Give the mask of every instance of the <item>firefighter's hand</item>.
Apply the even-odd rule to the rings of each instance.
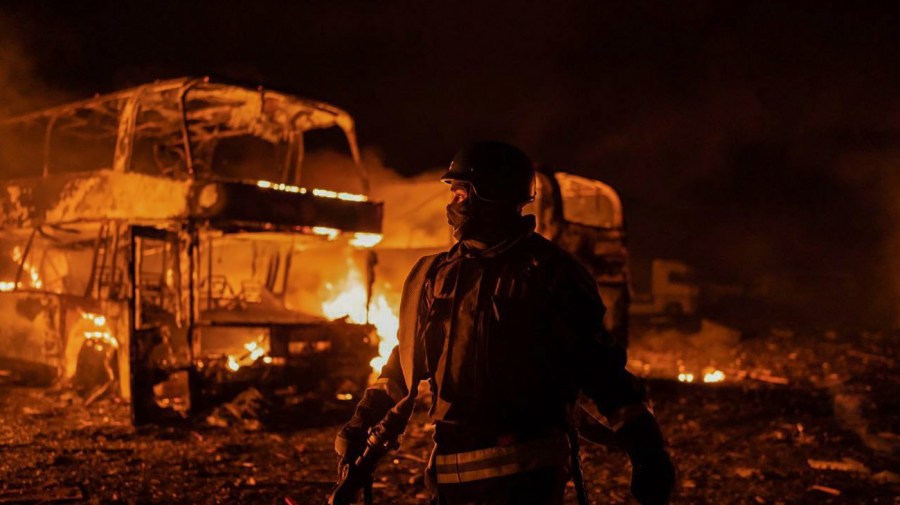
[[[352,423],[347,423],[339,432],[335,440],[335,449],[339,459],[338,466],[338,471],[339,479],[343,478],[346,472],[347,467],[357,459],[365,451],[368,431],[365,427]]]
[[[675,468],[667,452],[663,450],[654,455],[644,456],[638,461],[632,460],[633,470],[632,468],[631,491],[636,500],[643,505],[663,505],[668,503],[674,487],[676,474]]]
[[[655,419],[649,410],[634,409],[638,412],[625,422],[616,433],[616,439],[628,454],[632,464],[631,490],[634,497],[643,505],[662,505],[667,504],[675,483],[675,469],[666,450],[663,436]]]

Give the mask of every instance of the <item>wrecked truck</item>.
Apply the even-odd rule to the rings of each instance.
[[[291,404],[313,397],[350,400],[365,386],[378,353],[378,335],[367,319],[374,263],[371,247],[381,238],[382,204],[368,200],[368,180],[359,158],[352,116],[331,105],[273,91],[215,82],[207,78],[182,78],[154,83],[0,121],[0,308],[5,322],[0,326],[0,381],[73,385],[88,401],[114,389],[131,402],[133,422],[139,424],[199,413],[253,384]],[[336,291],[348,282],[348,272],[361,295],[348,299]]]
[[[537,194],[534,202],[524,209],[536,216],[538,232],[577,258],[595,278],[606,309],[604,324],[614,339],[623,345],[628,345],[628,314],[631,301],[629,258],[626,242],[626,233],[622,203],[618,193],[609,185],[601,181],[564,172],[548,167],[540,167],[537,173],[536,183]]]

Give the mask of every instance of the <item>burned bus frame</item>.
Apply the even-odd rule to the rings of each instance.
[[[0,352],[0,364],[31,377],[72,379],[93,352],[112,358],[121,396],[131,399],[133,419],[136,425],[172,416],[175,411],[201,413],[217,394],[229,394],[221,386],[222,373],[237,372],[246,356],[244,370],[256,369],[234,387],[246,387],[246,381],[268,381],[273,389],[318,390],[349,397],[365,384],[378,346],[372,327],[299,314],[280,305],[259,318],[242,320],[239,309],[259,302],[261,289],[283,299],[295,241],[343,240],[345,244],[381,234],[382,204],[367,201],[368,181],[359,157],[352,118],[345,112],[326,104],[272,91],[211,82],[208,78],[185,78],[159,82],[3,121],[0,154],[4,190],[0,194],[0,233],[11,240],[15,274],[0,283],[0,305],[23,321],[0,337],[15,344]],[[363,194],[303,187],[304,133],[335,127],[342,131]],[[213,240],[259,236],[287,245],[271,256],[264,286],[251,286],[236,293],[213,275]],[[228,329],[266,333],[267,349],[248,348],[243,356],[203,356],[203,345]],[[42,279],[42,268],[48,261],[64,270],[53,283]],[[35,242],[47,241],[55,253],[36,261]],[[225,161],[216,158],[226,145],[242,154]],[[90,259],[89,268],[71,268],[72,255]],[[185,344],[186,360],[176,355],[177,344]],[[110,159],[98,145],[112,149]]]

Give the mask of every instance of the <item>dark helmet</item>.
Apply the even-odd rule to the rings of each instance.
[[[476,142],[458,151],[448,170],[441,178],[442,182],[451,183],[457,181],[464,181],[470,183],[476,196],[484,200],[522,204],[534,200],[535,171],[532,163],[528,156],[518,148],[504,142]]]

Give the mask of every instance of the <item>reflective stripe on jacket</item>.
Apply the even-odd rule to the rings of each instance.
[[[565,467],[570,463],[571,452],[567,436],[561,434],[556,436],[505,446],[500,446],[453,454],[437,454],[434,459],[437,484],[455,484],[506,476],[553,466]]]

